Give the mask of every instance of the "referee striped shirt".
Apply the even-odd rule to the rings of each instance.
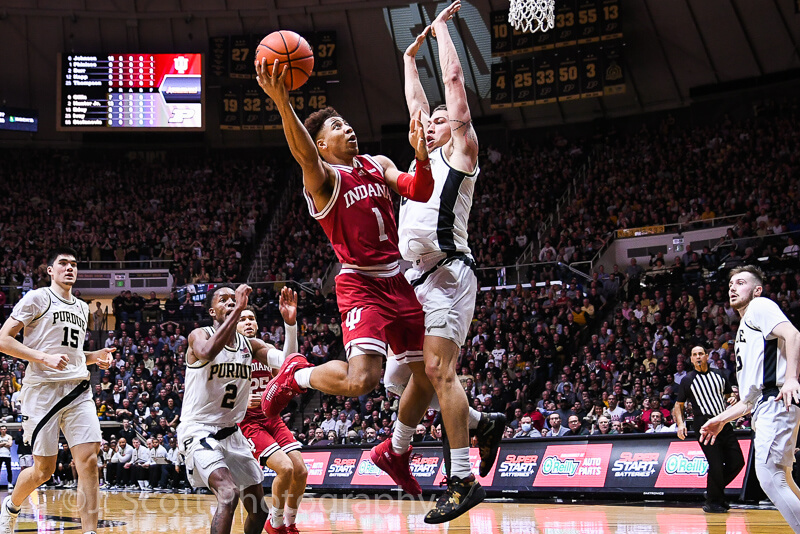
[[[733,393],[730,381],[722,370],[709,368],[705,373],[694,370],[688,373],[681,382],[678,392],[677,402],[682,403],[690,401],[693,407],[694,417],[694,425],[697,429],[709,419],[724,411],[726,406],[725,395]]]

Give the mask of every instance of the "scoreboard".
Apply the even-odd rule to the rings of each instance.
[[[528,33],[515,30],[508,22],[508,11],[495,11],[490,14],[492,56],[502,58],[501,62],[492,64],[491,84],[491,108],[517,107],[568,101],[624,93],[626,89],[624,61],[622,57],[620,0],[557,0],[555,11],[555,26],[547,32]]]
[[[233,85],[222,89],[222,103],[220,115],[220,128],[224,130],[274,130],[282,129],[282,123],[280,115],[273,102],[254,81],[249,84]],[[311,78],[304,86],[297,90],[289,93],[291,104],[299,118],[303,120],[311,113],[328,106],[326,84],[320,80]]]
[[[232,35],[211,38],[209,44],[210,63],[209,68],[211,73],[215,78],[224,79],[255,79],[254,63],[256,49],[263,35]],[[324,77],[338,75],[338,55],[336,31],[318,31],[316,32],[298,32],[310,43],[314,56],[314,70],[311,77]]]
[[[172,130],[177,129],[199,131],[205,128],[203,119],[204,81],[201,54],[164,54],[126,53],[101,56],[89,55],[61,55],[59,63],[59,99],[57,129],[61,131],[92,131],[111,128],[117,130]]]
[[[255,80],[254,60],[256,47],[264,35],[230,35],[210,38],[209,69],[212,75],[221,84],[220,128],[224,130],[277,130],[282,128],[281,118],[271,99],[262,91]],[[298,90],[290,92],[290,101],[298,116],[302,121],[311,113],[328,106],[327,89],[327,80],[335,77],[338,73],[336,31],[318,31],[314,32],[299,32],[311,45],[314,55],[314,69],[307,83]]]

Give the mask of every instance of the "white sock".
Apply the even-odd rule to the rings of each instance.
[[[144,489],[144,481],[142,480],[137,480],[138,486],[141,488],[139,489]]]
[[[451,464],[452,472],[448,476],[455,476],[462,479],[468,477],[471,473],[469,454],[469,447],[463,447],[465,448],[453,449],[451,451]]]
[[[271,506],[271,510],[270,521],[273,528],[278,528],[284,525],[284,513],[283,509],[279,509],[275,506]]]
[[[302,388],[311,388],[310,381],[312,372],[316,368],[310,367],[312,368],[307,368],[301,369],[295,372],[294,378],[298,385]]]
[[[19,513],[20,509],[21,508],[14,505],[12,499],[11,501],[11,496],[8,496],[5,501],[6,506],[9,512],[13,514],[15,514]]]
[[[401,421],[397,420],[395,426],[394,432],[392,436],[392,450],[397,454],[403,454],[408,450],[416,428],[403,424]]]
[[[286,526],[295,524],[296,520],[296,516],[298,511],[296,508],[291,508],[286,506],[284,513],[284,523]]]
[[[436,411],[441,411],[440,405],[437,394],[436,395],[435,391],[429,404],[430,408]]]
[[[475,429],[477,428],[481,418],[481,413],[469,406],[468,421],[468,429]]]

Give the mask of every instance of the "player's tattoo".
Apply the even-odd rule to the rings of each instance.
[[[477,138],[474,130],[471,126],[471,120],[467,121],[463,121],[458,119],[450,119],[450,122],[457,124],[457,127],[451,129],[453,133],[457,132],[463,128],[464,128],[464,137],[467,143],[473,143],[477,146]]]
[[[468,121],[462,121],[458,119],[450,119],[450,123],[451,122],[458,124],[458,126],[454,128],[452,128],[452,131],[455,132],[461,129],[470,125],[472,120]]]

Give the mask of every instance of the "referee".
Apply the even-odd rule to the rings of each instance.
[[[709,369],[707,351],[701,346],[695,346],[691,352],[691,359],[694,369],[684,377],[680,384],[677,401],[673,410],[673,417],[676,422],[678,437],[682,440],[686,438],[687,432],[684,417],[684,404],[688,399],[692,404],[694,416],[693,427],[699,439],[701,428],[706,421],[724,411],[726,407],[725,395],[732,395],[732,385],[723,371],[716,369]],[[731,425],[725,425],[712,446],[700,443],[708,463],[708,470],[706,500],[703,510],[707,513],[725,513],[730,508],[725,500],[724,489],[738,474],[745,464],[743,456],[737,440],[734,435]],[[735,402],[735,397],[730,396],[728,402]]]

